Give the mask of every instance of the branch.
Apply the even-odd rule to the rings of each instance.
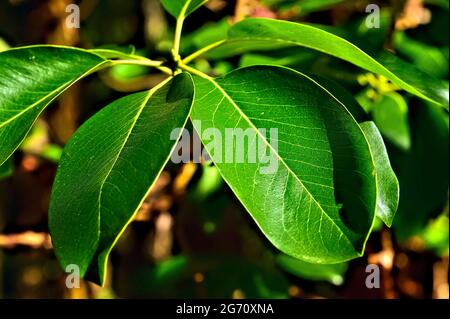
[[[40,248],[51,249],[52,247],[50,235],[47,233],[38,233],[30,231],[25,232],[17,234],[7,234],[9,235],[0,234],[0,248],[8,249],[12,249],[18,246],[26,246],[35,249]]]

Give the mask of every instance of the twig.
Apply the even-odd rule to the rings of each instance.
[[[17,234],[7,234],[9,235],[0,234],[0,248],[8,249],[12,249],[18,246],[26,246],[35,249],[40,248],[51,249],[52,247],[50,235],[47,233],[38,233],[30,231],[25,232]]]

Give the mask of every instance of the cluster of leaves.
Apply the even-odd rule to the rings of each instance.
[[[448,84],[388,52],[373,52],[359,43],[358,36],[327,27],[260,18],[249,18],[203,39],[196,51],[182,59],[179,52],[190,45],[180,38],[184,20],[207,1],[199,0],[161,0],[165,9],[177,19],[171,63],[151,60],[136,54],[133,48],[102,48],[89,50],[55,46],[36,46],[16,48],[0,53],[0,176],[9,170],[9,158],[25,139],[36,120],[46,107],[75,82],[97,71],[126,65],[155,68],[168,75],[167,79],[150,90],[126,96],[108,105],[81,126],[64,149],[53,188],[49,213],[49,225],[56,254],[63,267],[72,264],[78,265],[82,275],[99,284],[104,284],[108,256],[122,233],[132,219],[167,162],[177,142],[169,138],[173,129],[185,127],[190,118],[199,134],[212,127],[224,133],[227,128],[251,129],[279,164],[276,173],[267,175],[259,173],[260,163],[222,163],[214,152],[207,140],[203,142],[220,174],[272,244],[288,256],[281,255],[279,261],[294,272],[301,263],[336,264],[361,256],[376,219],[381,219],[389,228],[393,223],[399,202],[399,183],[391,165],[382,134],[400,148],[421,154],[433,134],[418,133],[414,147],[406,118],[407,107],[396,90],[402,90],[425,101],[430,105],[420,111],[419,121],[426,117],[437,120],[432,130],[448,130],[448,124],[442,122],[439,113],[448,107]],[[330,71],[317,75],[304,74],[290,66],[316,60],[321,57],[338,59],[370,72],[359,80],[388,93],[375,102],[365,94],[355,97],[329,77]],[[201,58],[214,61],[242,55],[241,68],[213,78],[192,65]],[[258,128],[278,128],[278,149],[271,148],[271,137],[262,136]],[[409,178],[416,165],[406,156],[399,172]],[[417,187],[408,190],[403,206],[412,205]],[[439,152],[448,147],[448,135],[439,142],[432,141]],[[329,273],[337,266],[326,266],[322,272],[329,281],[338,280]],[[439,207],[418,207],[425,212]],[[442,181],[445,193],[449,182]],[[405,51],[414,50],[405,44]],[[303,272],[312,272],[306,265]]]

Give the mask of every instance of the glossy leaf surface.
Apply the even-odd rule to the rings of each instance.
[[[241,69],[216,80],[195,77],[196,97],[192,113],[194,126],[223,177],[252,216],[263,232],[276,247],[288,255],[311,262],[322,263],[336,263],[360,256],[362,252],[375,215],[376,187],[375,169],[368,143],[360,127],[344,106],[313,80],[295,71],[280,67],[262,66]],[[217,145],[212,137],[217,134],[209,129],[214,127],[225,137],[231,130],[236,134],[245,132],[248,139],[244,147],[248,147],[248,154],[257,148],[258,153],[254,162],[249,156],[242,161],[238,159],[238,154],[243,151],[236,141],[225,140],[225,145]]]
[[[129,95],[114,102],[102,110],[84,124],[73,137],[64,150],[53,188],[49,216],[49,224],[56,254],[63,266],[74,264],[79,265],[82,276],[88,272],[88,278],[98,283],[104,282],[108,255],[118,238],[137,210],[154,182],[164,167],[176,142],[170,139],[172,130],[184,127],[190,111],[193,97],[193,86],[191,78],[188,74],[181,74],[162,86],[149,91]]]
[[[216,50],[228,56],[246,52],[252,49],[260,49],[266,43],[270,42],[270,46],[266,45],[267,50],[283,46],[293,46],[297,45],[307,47],[342,59],[371,72],[382,75],[403,89],[410,93],[430,101],[443,105],[448,108],[449,99],[448,92],[448,85],[443,82],[428,75],[410,64],[387,52],[374,58],[347,40],[323,29],[310,25],[289,22],[262,18],[251,18],[242,21],[230,28],[227,41]]]
[[[6,161],[19,146],[42,111],[72,84],[80,79],[97,70],[108,63],[108,61],[96,55],[80,49],[49,46],[35,46],[9,50],[0,54],[0,164]]]

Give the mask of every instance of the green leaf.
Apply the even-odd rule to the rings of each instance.
[[[296,69],[303,69],[307,66],[311,65],[320,58],[320,54],[315,51],[308,49],[300,47],[294,47],[280,50],[275,50],[270,52],[264,53],[248,53],[242,56],[239,63],[240,67],[245,67],[255,65],[267,65],[265,64],[287,66]]]
[[[4,163],[12,154],[24,139],[35,121],[45,108],[73,83],[106,65],[108,61],[96,55],[80,49],[51,46],[34,46],[22,48],[13,49],[0,53],[0,141],[0,164]]]
[[[108,256],[118,238],[133,217],[154,182],[164,167],[176,142],[169,138],[173,129],[184,127],[190,111],[193,97],[193,84],[189,75],[184,73],[167,82],[149,91],[129,95],[114,102],[102,110],[89,120],[77,131],[64,150],[53,188],[49,213],[49,224],[56,254],[63,267],[72,264],[78,265],[82,275],[97,283],[103,284]]]
[[[413,39],[409,37],[403,32],[396,32],[395,37],[395,46],[398,53],[403,56],[409,61],[423,71],[437,78],[444,78],[448,76],[448,60],[443,52],[438,48]]]
[[[13,163],[11,159],[8,159],[6,162],[1,165],[0,166],[0,180],[10,177],[13,173],[14,172],[14,168]]]
[[[60,159],[62,155],[62,149],[60,146],[53,144],[49,144],[43,149],[40,155],[43,158],[54,163],[59,163]]]
[[[228,16],[217,22],[209,22],[192,32],[186,35],[181,38],[181,51],[184,53],[188,52],[192,52],[200,49],[216,42],[226,39],[228,31],[231,26],[230,22],[231,18]]]
[[[341,285],[344,281],[344,277],[346,270],[347,272],[348,265],[347,263],[329,264],[316,264],[308,263],[303,261],[283,254],[276,255],[276,260],[279,266],[285,271],[301,278],[316,281],[327,281],[335,285]]]
[[[393,92],[380,96],[380,100],[375,102],[372,107],[372,114],[374,121],[381,132],[390,142],[402,149],[406,150],[410,149],[411,143],[410,130],[408,120],[408,106],[405,100],[400,94]]]
[[[399,182],[391,166],[387,151],[380,133],[374,122],[365,122],[363,123],[359,123],[369,143],[375,165],[377,180],[377,206],[376,215],[389,227],[391,227],[398,207],[399,199]]]
[[[242,21],[230,28],[227,41],[217,49],[230,55],[245,52],[255,45],[254,49],[259,49],[264,42],[271,42],[269,48],[276,48],[280,46],[293,46],[297,45],[307,47],[342,59],[371,72],[382,75],[406,91],[427,100],[443,105],[448,108],[449,100],[447,84],[426,74],[412,65],[405,62],[393,55],[386,52],[374,58],[350,42],[325,30],[309,25],[262,18],[251,18]]]
[[[130,56],[135,55],[136,51],[136,48],[132,45],[125,46],[111,45],[106,45],[94,49],[90,49],[89,52],[94,53],[101,56],[106,59],[127,58]]]
[[[412,138],[411,149],[407,152],[393,147],[389,149],[392,162],[400,183],[400,201],[394,224],[394,230],[397,238],[401,241],[407,240],[412,235],[420,234],[431,219],[439,215],[448,201],[449,181],[449,117],[447,112],[434,105],[423,103],[425,104],[410,107],[410,123]]]
[[[259,260],[252,260],[241,256],[229,255],[206,255],[184,256],[180,255],[169,258],[151,267],[146,266],[126,274],[126,281],[137,294],[137,298],[204,298],[206,290],[208,298],[219,298],[226,299],[233,297],[233,292],[239,289],[247,298],[284,299],[288,298],[289,283],[278,269],[267,263],[263,263]],[[199,273],[203,275],[204,280],[199,285],[192,278]]]
[[[446,0],[425,0],[426,5],[427,4],[431,4],[434,5],[439,6],[444,9],[447,10],[449,10],[449,2]]]
[[[376,179],[373,173],[375,169],[368,144],[360,127],[344,106],[314,81],[306,76],[287,68],[268,66],[243,68],[218,79],[195,77],[196,97],[191,115],[194,125],[211,157],[225,180],[269,240],[284,253],[309,262],[318,263],[336,263],[361,256],[375,216],[376,200]],[[247,134],[249,151],[255,150],[257,144],[269,158],[258,156],[254,159],[239,160],[235,154],[244,151],[230,138],[218,146],[211,137],[211,128],[216,128],[225,137],[230,128],[240,129]],[[278,129],[278,137],[269,132],[270,128]],[[266,135],[257,129],[267,129]]]
[[[377,127],[373,122],[369,121],[367,115],[352,95],[340,85],[328,79],[318,76],[314,76],[314,79],[323,86],[337,99],[345,106],[359,124],[368,142],[371,152],[373,161],[375,165],[375,169],[377,184],[377,201],[376,216],[382,220],[390,228],[394,218],[398,207],[399,199],[399,183],[395,174],[391,166],[389,157],[382,137]]]
[[[132,65],[118,65],[114,66],[110,69],[110,73],[113,78],[119,81],[124,81],[124,82],[132,80],[141,77],[145,76],[148,72],[148,67],[143,66],[139,65],[135,65],[131,64]]]
[[[448,212],[447,214],[443,214],[434,220],[433,220],[427,225],[422,234],[419,235],[424,242],[426,249],[432,251],[439,256],[448,256],[449,252],[449,223]]]
[[[289,10],[295,12],[297,11],[299,15],[303,16],[311,13],[326,10],[345,1],[346,0],[319,0],[321,1],[313,0],[263,0],[262,2],[266,5],[281,10]]]
[[[192,13],[208,1],[209,0],[161,0],[161,3],[166,11],[170,13],[173,17],[178,18],[183,8],[188,1],[190,1],[185,17],[189,16]]]

